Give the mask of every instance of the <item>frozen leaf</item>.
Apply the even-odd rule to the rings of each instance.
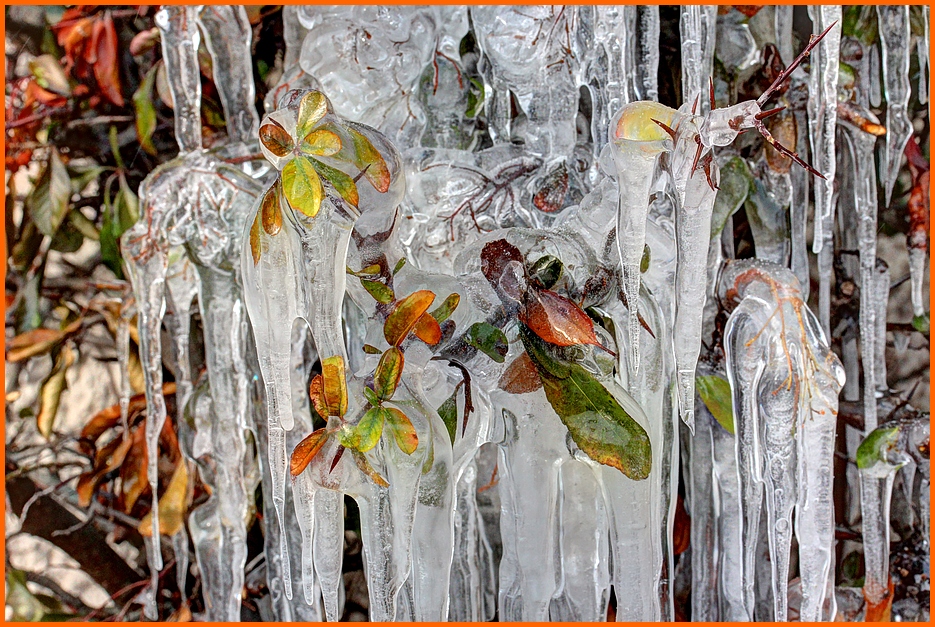
[[[507,354],[509,349],[508,340],[502,330],[486,322],[476,322],[468,330],[465,336],[465,341],[479,350],[498,363],[503,363]]]
[[[440,342],[442,335],[441,329],[437,320],[432,315],[425,313],[419,318],[412,331],[415,336],[430,346],[434,346]]]
[[[366,137],[354,128],[348,128],[354,143],[354,163],[360,169],[378,192],[383,193],[388,191],[391,179],[389,171],[383,157]]]
[[[281,183],[278,178],[273,186],[268,189],[262,198],[261,205],[262,226],[264,231],[271,236],[277,235],[281,231],[283,219],[279,201],[279,196]],[[259,255],[255,253],[255,264],[258,259]]]
[[[259,128],[259,134],[260,140],[267,149],[277,157],[283,158],[292,153],[295,147],[294,141],[287,131],[275,120],[271,120]]]
[[[581,308],[567,298],[549,290],[530,290],[527,295],[524,311],[520,313],[520,320],[544,341],[560,346],[569,346],[577,344],[588,344],[601,346],[594,332],[593,322]]]
[[[291,457],[290,466],[291,475],[295,477],[302,473],[309,464],[321,450],[331,434],[324,428],[315,431],[302,440],[294,449]]]
[[[711,239],[719,235],[727,223],[728,219],[741,207],[753,188],[753,176],[744,159],[735,156],[727,160],[719,169],[720,178],[718,183],[719,189],[715,201],[711,222]]]
[[[568,171],[563,161],[558,167],[544,178],[542,185],[533,196],[533,203],[536,208],[546,213],[555,213],[562,209],[569,187],[569,178]]]
[[[66,386],[66,376],[68,368],[74,364],[75,358],[74,352],[69,345],[65,344],[60,352],[51,372],[42,385],[40,393],[40,409],[36,419],[39,432],[47,439],[51,436],[62,393]]]
[[[523,352],[509,365],[503,373],[498,383],[499,388],[511,394],[523,394],[535,391],[543,386],[537,370],[527,353]]]
[[[347,410],[347,392],[344,359],[338,355],[322,359],[322,380],[323,395],[329,416],[344,416]]]
[[[347,268],[347,272],[356,276],[362,276],[360,275],[371,276],[380,274],[380,264],[373,264],[368,266],[357,272],[352,271],[350,268]]]
[[[395,295],[392,289],[378,281],[360,278],[361,284],[372,297],[377,301],[384,304],[389,304],[395,299]]]
[[[301,152],[308,155],[323,156],[332,156],[341,150],[341,138],[335,133],[326,129],[319,129],[311,132],[304,138],[300,146]]]
[[[72,193],[71,180],[57,150],[53,147],[50,151],[47,164],[40,174],[33,189],[26,200],[26,206],[33,220],[41,233],[50,237],[55,234],[68,212],[70,198]]]
[[[252,258],[255,266],[257,265],[261,257],[262,251],[261,229],[262,211],[259,211],[256,215],[252,224],[249,238]]]
[[[326,115],[328,105],[325,97],[321,92],[315,91],[309,91],[301,100],[299,106],[296,123],[296,132],[299,137],[305,137],[308,142],[307,136],[311,133],[313,128]],[[340,140],[338,140],[338,149],[340,149]]]
[[[929,313],[924,314],[919,316],[914,316],[911,324],[915,330],[924,335],[929,335],[930,324],[929,319]]]
[[[648,244],[644,244],[644,249],[643,254],[641,258],[640,265],[640,273],[645,273],[649,268],[651,260],[651,250]]]
[[[402,451],[410,456],[418,447],[419,439],[415,429],[410,420],[402,411],[394,407],[388,407],[383,410],[386,412],[386,421],[389,426],[397,444]]]
[[[381,354],[381,350],[369,344],[363,344],[363,351],[368,354]]]
[[[457,388],[448,399],[446,399],[438,409],[437,412],[445,425],[449,435],[452,445],[454,445],[457,427]]]
[[[311,159],[312,164],[319,175],[329,182],[336,192],[348,203],[356,208],[359,202],[358,190],[356,184],[352,178],[342,171],[327,165],[315,159]]]
[[[607,389],[579,364],[558,361],[549,354],[548,346],[523,324],[520,328],[520,337],[541,378],[548,401],[566,426],[577,445],[594,461],[617,468],[632,480],[642,480],[648,477],[651,467],[651,446],[647,433],[627,412]]]
[[[42,328],[34,329],[14,337],[7,345],[7,361],[16,362],[24,360],[34,356],[47,353],[69,336],[79,330],[82,325],[82,319],[78,319],[63,329],[59,330]]]
[[[384,337],[390,346],[397,346],[401,343],[434,301],[436,295],[428,290],[419,290],[399,301],[388,317],[384,325]]]
[[[381,438],[385,421],[387,417],[387,410],[381,407],[371,407],[364,415],[356,427],[356,431],[359,437],[357,446],[357,450],[363,453],[373,449],[377,444]]]
[[[113,104],[120,107],[124,106],[124,101],[121,91],[117,56],[118,52],[118,41],[115,27],[110,12],[106,11],[103,16],[95,19],[92,32],[91,47],[91,56],[88,60],[92,65],[95,78],[101,89],[102,95]]]
[[[456,293],[452,293],[445,299],[441,305],[429,314],[440,324],[450,317],[460,303],[460,295]]]
[[[551,255],[545,255],[537,260],[529,270],[529,277],[531,282],[539,288],[550,289],[559,281],[563,273],[564,269],[562,262],[557,258]]]
[[[372,406],[376,407],[382,405],[382,400],[379,398],[374,390],[369,387],[365,386],[363,389],[363,393],[367,400]]]
[[[374,376],[374,390],[380,400],[387,400],[391,398],[395,392],[400,380],[405,361],[403,353],[397,346],[392,346],[384,352],[377,366]]]
[[[189,500],[189,475],[186,460],[180,460],[165,492],[159,500],[158,505],[159,530],[161,535],[171,536],[176,534],[185,525],[185,516]],[[153,536],[152,517],[151,511],[141,520],[138,530],[145,537]]]
[[[695,380],[696,390],[710,412],[724,429],[733,435],[734,431],[732,404],[732,394],[729,382],[722,377],[710,375],[711,376],[696,376]]]
[[[292,208],[311,218],[315,217],[319,211],[324,194],[322,184],[311,159],[300,156],[288,162],[282,170],[281,177],[284,195]]]
[[[404,257],[397,262],[392,271],[392,273],[394,276],[404,267],[407,262],[406,258]]]
[[[519,249],[503,239],[487,243],[481,253],[481,269],[483,274],[495,289],[499,286],[500,278],[508,264],[513,261],[523,263],[524,259]]]
[[[389,484],[372,466],[366,458],[364,454],[356,450],[351,449],[351,452],[358,468],[379,486],[384,488],[388,488]]]
[[[157,69],[154,65],[147,73],[132,97],[135,115],[135,121],[138,140],[142,149],[151,155],[156,155],[157,151],[152,142],[152,137],[157,125],[156,111],[153,101],[153,94]]]
[[[322,418],[327,421],[329,414],[328,407],[325,401],[323,383],[323,378],[321,374],[316,374],[311,380],[309,388],[309,396],[313,408],[318,414]]]

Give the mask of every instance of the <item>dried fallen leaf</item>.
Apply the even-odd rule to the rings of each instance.
[[[37,426],[41,435],[47,439],[51,436],[62,393],[66,386],[66,377],[68,368],[74,364],[75,354],[69,345],[65,344],[61,350],[51,372],[42,385],[40,393],[40,408],[37,418]]]
[[[190,501],[189,474],[186,461],[181,459],[165,492],[158,502],[159,526],[160,535],[173,536],[183,527],[188,504]],[[153,534],[152,521],[152,514],[150,511],[141,521],[138,527],[139,534],[150,538]]]
[[[121,90],[117,57],[118,53],[118,40],[116,30],[110,12],[106,10],[103,15],[96,18],[93,25],[91,42],[91,57],[88,59],[93,68],[94,75],[104,97],[112,103],[121,107],[125,105]]]
[[[68,337],[80,329],[82,324],[82,319],[78,319],[65,328],[60,330],[41,328],[28,331],[13,338],[7,346],[7,353],[6,358],[8,362],[18,362],[34,356],[47,353]]]

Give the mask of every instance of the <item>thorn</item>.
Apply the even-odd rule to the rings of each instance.
[[[754,116],[756,120],[762,120],[768,117],[778,113],[782,111],[786,108],[784,105],[767,111],[762,111]]]
[[[716,108],[715,101],[715,93],[714,88],[713,77],[709,77],[709,87],[710,107],[712,111]]]
[[[785,147],[772,136],[761,121],[755,121],[756,128],[768,143],[774,147],[780,153],[788,157],[814,175],[826,181],[826,177],[803,160],[794,152]]]
[[[811,52],[831,29],[837,24],[836,20],[817,36],[812,35],[809,42],[806,47],[794,61],[782,71],[776,79],[770,86],[757,100],[757,104],[762,107],[768,100],[775,90],[779,88],[792,73]]]
[[[700,95],[701,94],[698,94],[693,104],[692,109],[692,115],[696,115],[697,113],[697,108],[699,103]]]
[[[664,123],[658,120],[650,118],[652,119],[650,120],[656,124],[669,134],[673,141],[677,140],[676,139],[676,134],[675,130],[674,130]]]
[[[693,176],[696,170],[700,159],[702,154],[703,146],[698,135],[695,135],[695,140],[697,144],[697,148],[695,156],[693,162],[690,176]]]

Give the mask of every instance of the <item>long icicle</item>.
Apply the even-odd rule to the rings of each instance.
[[[909,6],[877,6],[877,12],[882,58],[883,79],[887,110],[885,123],[887,129],[883,163],[881,167],[885,206],[890,206],[893,189],[900,169],[904,149],[914,130],[908,114],[908,103],[911,91],[909,76],[910,46]]]

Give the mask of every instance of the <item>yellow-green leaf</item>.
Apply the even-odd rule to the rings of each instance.
[[[317,160],[313,159],[311,161],[319,175],[329,182],[336,192],[347,202],[356,208],[359,202],[358,190],[356,184],[352,178],[342,171],[327,165]]]
[[[339,355],[322,359],[323,396],[327,407],[328,415],[335,416],[344,416],[347,410],[347,392],[344,359]]]
[[[734,425],[732,409],[732,394],[729,382],[722,377],[711,375],[696,376],[695,380],[696,390],[707,408],[721,426],[730,433],[734,435]]]
[[[363,453],[373,449],[379,441],[382,435],[385,420],[387,416],[387,410],[381,407],[371,407],[364,415],[361,419],[356,428],[359,438],[357,450]]]
[[[428,290],[419,290],[399,301],[388,317],[384,325],[384,335],[387,342],[392,346],[397,346],[402,342],[418,321],[421,316],[428,310],[435,298],[435,294]]]
[[[456,293],[451,293],[439,307],[432,311],[430,315],[439,323],[444,321],[449,318],[458,306],[460,302],[460,296]]]
[[[283,220],[279,200],[279,196],[281,184],[278,178],[277,181],[267,190],[262,199],[261,204],[262,226],[264,231],[271,236],[278,234],[282,227]]]
[[[318,129],[312,131],[305,136],[299,148],[303,154],[319,156],[332,156],[341,150],[342,143],[340,138],[337,134],[330,130],[324,129]]]
[[[354,449],[350,449],[356,464],[360,470],[379,486],[384,488],[388,488],[389,484],[386,479],[381,476],[372,466],[366,458],[364,454]]]
[[[295,448],[292,454],[290,462],[290,471],[292,476],[295,477],[302,473],[309,464],[321,450],[326,442],[330,434],[324,427],[315,431],[300,442]]]
[[[297,116],[296,131],[297,136],[304,137],[310,133],[315,125],[324,117],[327,112],[328,103],[325,97],[321,92],[315,91],[311,91],[301,99]]]
[[[395,392],[400,380],[405,361],[403,353],[397,346],[392,346],[384,352],[379,362],[374,375],[374,390],[380,400],[387,400],[391,398]]]
[[[389,425],[397,444],[402,451],[410,456],[418,447],[419,439],[415,429],[410,420],[401,410],[393,407],[384,408],[387,413],[386,420]]]
[[[361,284],[372,297],[377,301],[384,304],[389,304],[394,300],[395,295],[392,289],[381,282],[362,278],[360,280]]]
[[[250,236],[250,246],[254,265],[257,265],[261,257],[261,250],[262,246],[260,233],[261,229],[261,217],[262,211],[258,211],[251,227]]]
[[[65,344],[60,352],[51,372],[42,385],[40,395],[40,409],[36,419],[39,432],[47,439],[51,436],[55,418],[60,404],[61,395],[66,386],[66,376],[68,368],[74,364],[75,358],[74,352],[69,345]]]
[[[324,189],[311,159],[303,156],[290,160],[283,169],[281,174],[284,196],[293,209],[302,213],[311,218],[316,216],[319,211],[324,194]]]
[[[368,354],[381,354],[381,351],[376,347],[369,344],[363,344],[363,351]]]
[[[271,120],[266,124],[262,125],[259,130],[259,136],[262,143],[268,150],[276,156],[282,158],[292,153],[295,147],[294,141],[287,131],[276,120]]]
[[[137,136],[141,147],[144,151],[155,156],[157,152],[152,142],[152,137],[157,124],[156,111],[152,100],[156,74],[158,68],[155,64],[146,74],[139,87],[132,97],[134,107]]]

